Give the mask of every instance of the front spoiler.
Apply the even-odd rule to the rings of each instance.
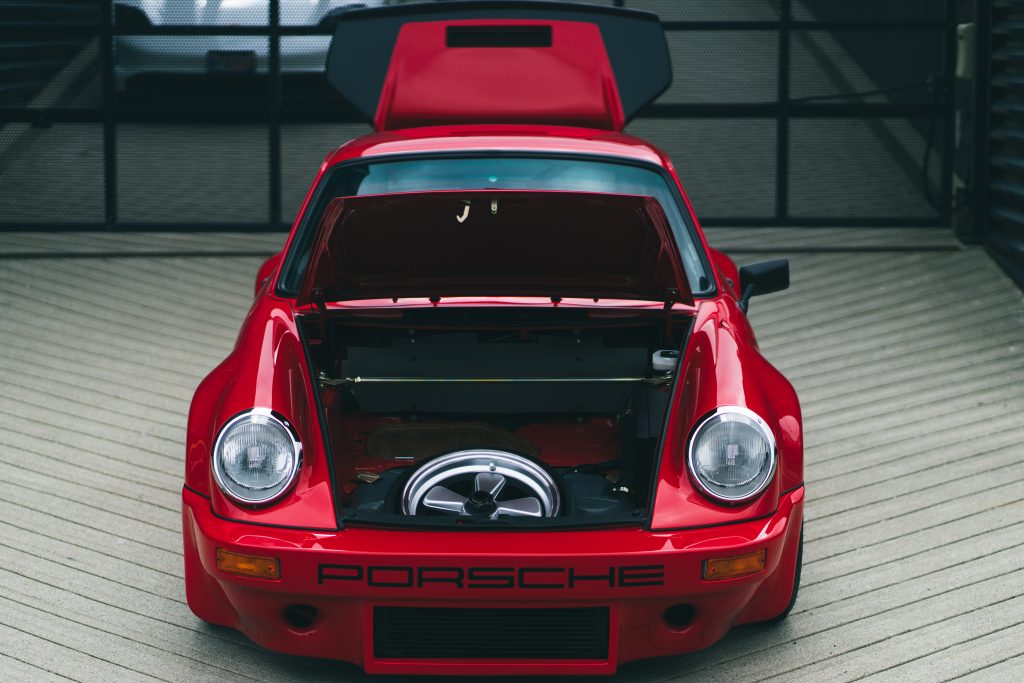
[[[235,628],[268,649],[299,655],[345,660],[362,666],[370,673],[407,674],[611,674],[625,661],[682,653],[707,647],[722,637],[732,625],[770,619],[783,611],[790,599],[802,518],[803,487],[782,495],[776,512],[767,518],[708,528],[652,532],[636,528],[576,531],[403,531],[374,528],[349,528],[335,533],[259,526],[222,519],[212,513],[208,499],[186,488],[182,493],[187,597],[193,612],[210,622]],[[611,613],[608,660],[388,660],[373,656],[373,606],[472,607],[568,607],[607,606]],[[269,580],[241,577],[216,570],[216,548],[280,559],[281,579]],[[710,582],[700,578],[704,560],[756,552],[766,549],[766,568],[753,576]],[[285,620],[285,608],[295,604],[315,606],[318,616],[310,627],[297,629]],[[663,620],[664,610],[680,603],[695,607],[690,625],[674,629]]]

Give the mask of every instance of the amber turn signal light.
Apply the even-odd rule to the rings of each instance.
[[[239,554],[228,551],[222,548],[217,548],[217,568],[222,571],[256,578],[271,579],[280,579],[280,566],[278,558],[271,558]]]
[[[765,566],[766,551],[763,549],[758,552],[746,555],[723,558],[705,560],[703,568],[703,580],[719,580],[749,575],[763,570]]]

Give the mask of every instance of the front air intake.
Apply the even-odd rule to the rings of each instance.
[[[563,608],[449,608],[375,607],[373,614],[374,657],[379,659],[539,659],[574,660],[607,660],[609,649],[609,609],[605,607]]]
[[[446,46],[450,48],[531,48],[552,46],[552,26],[542,25],[525,25],[521,26],[497,25],[475,25],[473,26],[448,26],[446,33]]]

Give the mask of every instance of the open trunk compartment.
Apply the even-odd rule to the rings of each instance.
[[[300,325],[318,382],[319,399],[333,461],[336,503],[345,522],[416,526],[563,526],[640,523],[649,508],[651,483],[680,354],[693,319],[652,309],[436,308],[330,312],[300,317]]]

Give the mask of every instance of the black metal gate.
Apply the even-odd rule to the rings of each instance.
[[[97,0],[0,0],[0,115],[0,230],[279,230],[289,224],[320,161],[330,149],[369,129],[327,91],[321,74],[294,70],[291,57],[311,40],[328,40],[331,17],[295,24],[278,0],[257,3],[246,22],[214,25],[197,18],[186,23],[160,23],[139,10],[138,3]],[[952,101],[955,0],[693,0],[628,0],[611,4],[655,11],[662,17],[674,62],[675,84],[626,129],[665,148],[673,158],[703,222],[710,225],[905,226],[948,224],[951,191]],[[217,49],[240,39],[260,42],[257,50]],[[199,56],[206,74],[182,65]]]
[[[985,58],[979,66],[975,108],[978,113],[975,167],[977,175],[973,184],[975,192],[975,214],[980,232],[993,256],[1018,283],[1024,284],[1024,2],[1002,0],[992,3],[979,1],[975,35],[981,42],[979,53]]]

